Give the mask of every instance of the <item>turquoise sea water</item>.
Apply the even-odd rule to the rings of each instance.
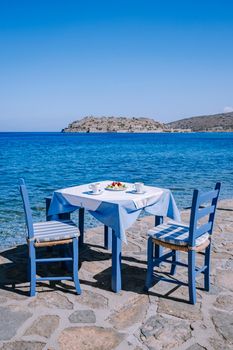
[[[123,181],[142,181],[147,184],[171,189],[180,208],[190,205],[193,188],[200,188],[204,190],[212,188],[218,179],[222,182],[221,198],[233,197],[233,133],[156,134],[73,134],[51,133],[0,133],[0,250],[18,243],[25,242],[25,230],[22,204],[18,189],[18,177],[24,177],[26,181],[30,195],[31,203],[35,220],[43,220],[45,216],[45,197],[51,195],[54,189],[107,179]],[[88,215],[85,226],[89,227],[98,224]]]

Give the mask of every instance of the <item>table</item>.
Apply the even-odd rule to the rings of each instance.
[[[177,221],[180,221],[180,214],[175,202],[174,198],[170,190],[166,189],[149,186],[145,186],[145,190],[143,194],[136,194],[133,190],[133,184],[129,183],[125,183],[128,188],[124,191],[115,191],[103,190],[102,194],[93,195],[88,184],[61,189],[54,192],[49,209],[48,215],[52,216],[64,213],[69,213],[79,208],[79,220],[80,238],[81,244],[84,240],[84,209],[89,211],[94,217],[105,225],[105,245],[109,248],[110,238],[109,228],[112,228],[112,290],[116,292],[121,291],[121,259],[122,241],[127,243],[127,239],[124,231],[131,226],[136,220],[143,209],[149,213],[156,216],[155,224],[160,224],[163,217],[167,216]],[[113,181],[110,180],[101,182],[101,188],[103,189]]]

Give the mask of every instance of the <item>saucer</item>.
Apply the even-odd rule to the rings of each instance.
[[[103,193],[105,191],[101,190],[98,192],[89,191],[88,194],[93,195],[99,195]]]
[[[146,190],[139,192],[135,190],[131,190],[130,193],[135,194],[145,194],[146,192]]]

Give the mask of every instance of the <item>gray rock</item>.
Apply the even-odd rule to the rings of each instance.
[[[78,310],[74,312],[69,316],[69,321],[72,323],[94,323],[96,322],[96,318],[95,313],[91,310]]]
[[[19,328],[28,318],[32,316],[33,315],[29,312],[19,307],[0,307],[0,340],[8,340],[12,338],[16,333]]]
[[[14,342],[4,343],[4,344],[1,348],[1,350],[41,350],[44,348],[45,344],[45,343],[40,342],[36,341],[16,341]]]
[[[37,335],[42,336],[48,339],[58,326],[59,324],[59,316],[53,315],[45,315],[41,316],[33,322],[32,326],[26,330],[25,335]]]
[[[60,350],[79,350],[77,349],[84,350],[110,350],[114,349],[121,343],[124,338],[123,334],[117,332],[110,328],[94,327],[88,326],[86,327],[76,327],[68,328],[62,331],[59,337]]]
[[[172,349],[176,347],[180,346],[191,337],[190,323],[184,320],[179,319],[175,318],[166,318],[160,315],[156,315],[150,317],[141,328],[141,338],[145,344],[149,347],[155,347],[155,349]]]
[[[229,313],[224,311],[217,310],[219,311],[213,310],[212,313],[212,319],[218,333],[221,334],[226,341],[232,343],[233,346],[233,313]]]

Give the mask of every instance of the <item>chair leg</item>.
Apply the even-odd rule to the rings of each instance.
[[[207,291],[211,290],[210,289],[210,256],[211,248],[211,244],[209,244],[209,245],[205,250],[205,258],[204,263],[206,267],[206,269],[204,273],[204,289]]]
[[[196,283],[195,260],[195,251],[191,250],[189,251],[188,252],[188,277],[189,295],[189,299],[191,304],[195,304],[196,302]]]
[[[172,258],[172,262],[174,262],[178,261],[179,252],[175,250],[172,250],[172,255],[173,253]],[[177,266],[172,264],[171,266],[170,275],[174,275],[176,272],[176,268]]]
[[[160,259],[160,258],[163,254],[163,247],[159,245],[155,244],[154,245],[154,255],[155,259]],[[161,263],[161,261],[157,260],[157,263],[155,260],[155,266],[160,267]]]
[[[36,260],[35,262],[36,256],[35,247],[33,242],[30,242],[29,251],[30,269],[30,297],[35,296],[36,292]]]
[[[31,266],[30,257],[28,257],[27,262],[27,280],[30,284],[31,276]]]
[[[145,287],[144,289],[147,291],[148,291],[152,284],[153,274],[153,266],[154,268],[153,259],[153,245],[154,245],[151,237],[150,236],[148,240],[147,253],[147,271]]]
[[[64,245],[60,246],[60,250],[59,248],[60,254],[61,256],[66,258],[72,256],[73,252],[73,243],[71,243]],[[61,262],[61,266],[62,268],[72,274],[73,268],[72,262],[68,261],[63,261],[65,262]]]
[[[77,294],[81,294],[81,290],[78,275],[78,240],[77,238],[73,238],[73,278]]]

